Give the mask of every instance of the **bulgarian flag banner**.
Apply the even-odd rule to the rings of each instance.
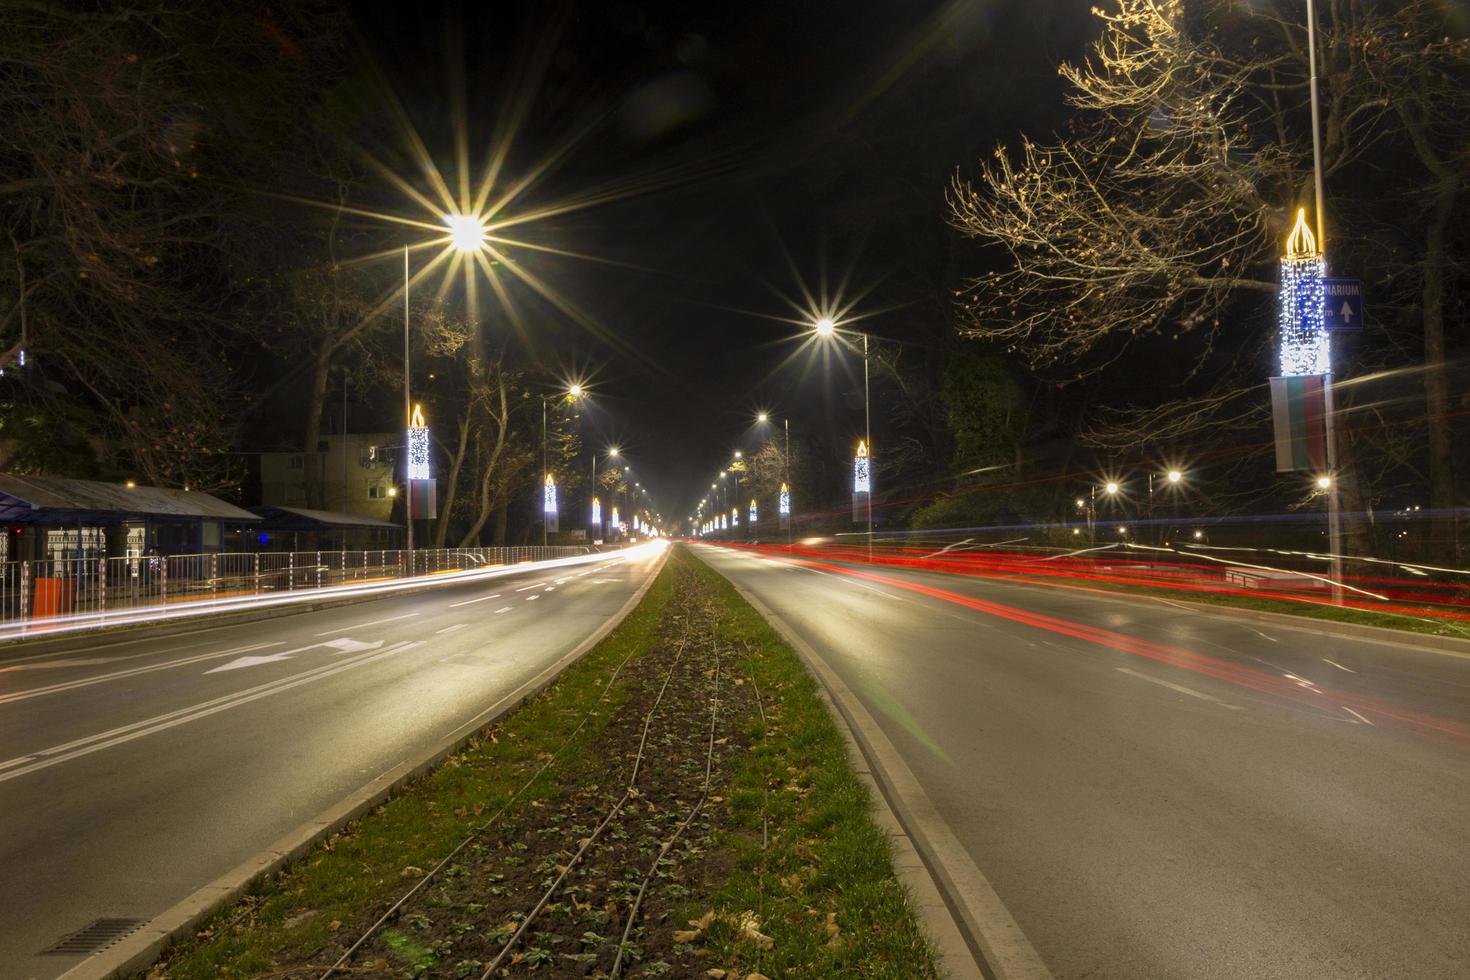
[[[1325,374],[1270,378],[1275,438],[1276,468],[1278,472],[1304,470],[1321,471],[1327,468],[1326,416],[1327,412]]]

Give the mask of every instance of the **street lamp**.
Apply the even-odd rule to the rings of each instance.
[[[829,317],[820,317],[813,325],[815,331],[818,336],[823,338],[830,337],[835,333],[835,322]]]

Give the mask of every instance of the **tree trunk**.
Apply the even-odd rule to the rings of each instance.
[[[325,348],[317,354],[312,376],[305,419],[303,454],[303,476],[306,504],[307,508],[326,509],[323,473],[324,458],[318,449],[320,438],[322,417],[331,365],[331,348]]]
[[[508,501],[502,497],[499,505],[496,510],[492,538],[492,545],[498,547],[504,547],[506,542],[506,536],[508,517]]]
[[[1424,343],[1424,380],[1429,461],[1430,548],[1433,559],[1452,565],[1458,561],[1460,549],[1449,386],[1445,368],[1444,293],[1445,237],[1456,199],[1456,182],[1442,179],[1426,236],[1422,304]]]
[[[450,518],[457,495],[458,483],[468,446],[473,410],[473,400],[459,420],[459,435],[457,447],[453,455],[448,479],[445,485],[445,494],[435,528],[434,537],[434,547],[438,549],[444,548]]]
[[[461,541],[458,547],[467,547],[479,534],[491,514],[495,503],[492,492],[493,483],[508,436],[509,426],[509,410],[507,384],[503,375],[498,375],[499,410],[496,417],[498,425],[495,444],[481,474],[480,487],[480,509],[476,519]]]

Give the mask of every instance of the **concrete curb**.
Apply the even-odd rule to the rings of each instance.
[[[934,943],[941,972],[952,980],[984,977],[999,980],[1050,980],[1051,974],[973,861],[934,807],[910,769],[860,701],[815,650],[758,597],[726,578],[743,598],[789,643],[820,682],[819,690],[845,740],[859,778],[869,787],[874,819],[889,834],[896,873],[910,895],[921,925]]]
[[[667,560],[667,550],[663,551],[648,576],[622,608],[583,641],[539,674],[451,733],[436,749],[418,763],[405,762],[382,774],[223,875],[162,912],[126,938],[72,967],[58,980],[105,980],[129,976],[150,967],[174,940],[185,936],[218,908],[241,898],[255,880],[279,870],[308,853],[313,847],[385,802],[405,783],[427,774],[479,733],[552,684],[560,674],[609,635],[641,603]]]

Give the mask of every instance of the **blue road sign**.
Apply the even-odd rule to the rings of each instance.
[[[1354,331],[1362,328],[1364,306],[1361,280],[1349,278],[1328,278],[1323,279],[1325,297],[1324,328],[1329,331]]]

